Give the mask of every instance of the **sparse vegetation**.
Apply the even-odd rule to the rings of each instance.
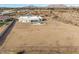
[[[6,23],[1,21],[0,22],[0,27],[4,25]]]
[[[0,27],[4,25],[5,24],[7,24],[12,21],[12,19],[8,19],[4,21],[0,21]]]
[[[7,50],[7,48],[9,52],[11,48],[12,49],[16,50],[16,52],[15,51],[11,51],[16,53],[18,54],[27,53],[79,53],[79,35],[78,37],[79,33],[79,12],[75,9],[53,9],[52,11],[52,8],[50,13],[49,10],[44,11],[44,9],[40,10],[41,9],[37,10],[35,8],[36,12],[33,10],[31,11],[36,13],[34,13],[32,13],[32,14],[43,15],[44,15],[45,19],[42,20],[45,21],[46,19],[47,24],[41,26],[41,25],[39,26],[35,25],[37,26],[27,24],[19,23],[17,20],[17,22],[13,29],[6,39],[5,43],[6,43],[5,45],[3,44],[4,49],[3,47],[2,50],[5,49]],[[23,49],[21,50],[19,52],[19,49]],[[12,20],[7,20],[10,21]],[[19,12],[18,14],[20,14]]]

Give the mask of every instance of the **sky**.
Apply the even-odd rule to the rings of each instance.
[[[30,6],[34,5],[32,6],[43,7],[49,5],[47,4],[0,4],[0,7],[14,7],[12,8],[21,7]]]
[[[7,7],[11,8],[22,7],[29,6],[33,6],[31,5],[38,7],[44,7],[49,5],[47,4],[0,4],[0,7]],[[78,4],[68,4],[65,6],[79,6]]]

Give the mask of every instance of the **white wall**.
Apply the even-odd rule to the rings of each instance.
[[[28,23],[32,21],[30,20],[38,20],[42,19],[42,17],[36,16],[32,16],[30,17],[26,16],[22,16],[18,18],[19,20],[19,22]]]

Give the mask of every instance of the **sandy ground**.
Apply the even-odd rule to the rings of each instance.
[[[79,35],[78,37],[79,33],[79,27],[75,26],[74,26],[71,24],[66,24],[62,22],[56,21],[54,20],[56,19],[52,19],[50,18],[48,22],[46,23],[48,24],[42,25],[35,25],[27,24],[16,22],[16,23],[10,34],[8,35],[5,41],[5,42],[1,48],[6,50],[15,49],[20,49],[21,47],[21,49],[25,48],[27,52],[27,48],[25,47],[29,46],[33,46],[31,47],[36,46],[37,46],[41,48],[41,46],[47,46],[48,49],[50,49],[48,47],[58,47],[65,46],[63,47],[68,46],[79,46]]]

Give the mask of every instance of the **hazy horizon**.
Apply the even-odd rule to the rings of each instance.
[[[6,7],[11,8],[24,7],[30,6],[41,7],[45,7],[49,5],[54,5],[52,4],[0,4],[0,7]],[[65,5],[69,7],[70,6],[78,7],[79,5],[79,4],[63,4],[61,5]],[[55,3],[55,5],[56,5],[56,4]]]
[[[10,7],[14,8],[19,7],[31,6],[42,7],[48,6],[48,4],[0,4],[0,7],[7,7],[12,8]]]

